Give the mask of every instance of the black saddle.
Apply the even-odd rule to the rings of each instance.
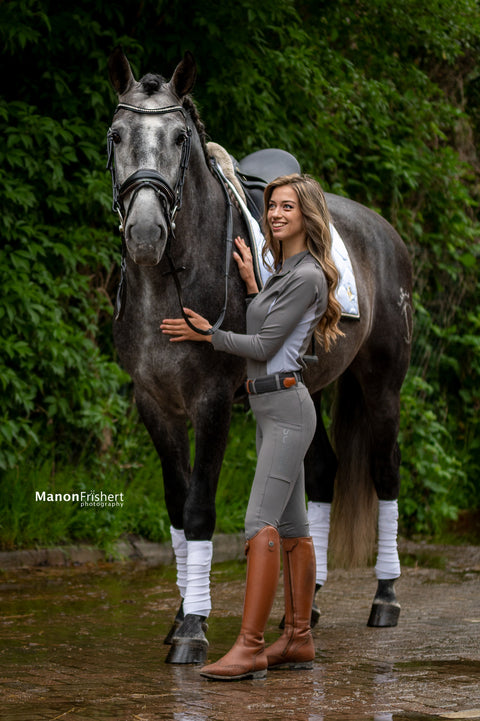
[[[295,157],[286,151],[274,148],[270,148],[253,152],[238,162],[232,158],[236,175],[244,190],[247,201],[247,207],[255,219],[259,221],[263,214],[264,199],[263,192],[266,185],[278,177],[284,175],[301,172],[300,165]]]

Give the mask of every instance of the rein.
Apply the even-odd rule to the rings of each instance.
[[[141,114],[164,114],[181,111],[185,122],[186,138],[183,144],[178,177],[174,189],[159,172],[153,169],[141,169],[134,172],[119,186],[115,168],[114,131],[110,128],[107,134],[107,168],[110,172],[112,184],[112,210],[119,215],[122,244],[121,273],[115,307],[115,320],[119,322],[123,318],[125,307],[127,287],[126,265],[127,249],[125,237],[125,231],[128,215],[124,205],[125,195],[132,193],[129,209],[131,208],[138,192],[145,187],[151,187],[160,199],[167,222],[168,232],[165,252],[170,270],[163,274],[173,276],[183,318],[190,328],[201,335],[211,335],[220,327],[226,314],[228,297],[228,281],[233,242],[233,211],[226,180],[216,161],[212,158],[212,170],[219,181],[225,196],[227,207],[227,226],[225,272],[225,299],[219,318],[209,330],[198,329],[190,320],[184,311],[181,283],[178,275],[185,267],[176,268],[170,252],[172,242],[175,238],[175,217],[182,206],[183,188],[190,156],[192,131],[187,124],[187,115],[185,109],[179,105],[168,106],[164,108],[144,108],[123,103],[119,103],[114,111],[114,115],[121,109]]]

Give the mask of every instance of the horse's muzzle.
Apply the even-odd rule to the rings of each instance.
[[[127,227],[126,238],[128,253],[137,265],[144,266],[154,266],[159,263],[163,255],[166,245],[167,236],[165,230],[160,226],[150,224],[147,228],[142,228],[138,223]]]

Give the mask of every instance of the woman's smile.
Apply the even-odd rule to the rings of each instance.
[[[284,257],[287,257],[303,250],[306,246],[306,236],[302,212],[301,212],[297,194],[293,186],[289,185],[285,185],[274,189],[271,196],[267,210],[267,220],[269,224],[273,235],[282,242]]]

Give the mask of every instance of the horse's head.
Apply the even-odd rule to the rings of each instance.
[[[168,83],[159,75],[148,74],[137,83],[122,49],[117,48],[109,58],[110,80],[120,99],[108,134],[109,152],[109,166],[112,172],[114,207],[120,214],[128,254],[138,265],[157,265],[162,258],[178,210],[181,204],[183,184],[189,158],[191,135],[188,116],[181,101],[192,89],[196,76],[196,66],[192,55],[187,52]]]

